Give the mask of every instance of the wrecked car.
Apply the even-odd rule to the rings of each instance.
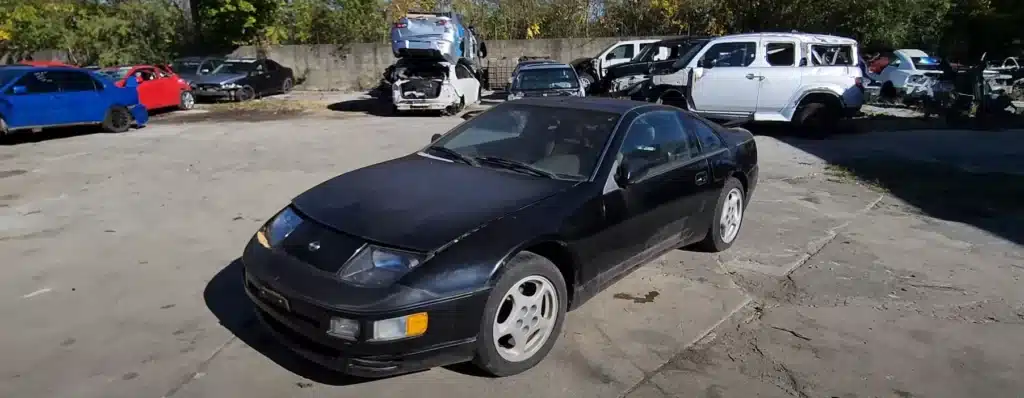
[[[639,92],[643,82],[647,81],[652,73],[668,70],[674,62],[691,47],[705,43],[710,38],[702,37],[676,37],[646,45],[636,57],[628,62],[607,67],[605,72],[599,83],[588,89],[591,93],[608,95],[614,97],[631,97]]]
[[[448,12],[430,12],[412,11],[392,25],[390,34],[393,53],[398,58],[425,58],[443,60],[453,63],[464,62],[473,73],[477,74],[478,59],[486,57],[486,45],[476,36],[474,27],[465,25],[461,14]]]
[[[482,86],[464,62],[452,63],[444,61],[413,59],[401,59],[394,66],[392,73],[392,99],[394,112],[421,110],[441,111],[444,115],[453,115],[461,111],[465,106],[477,103],[481,98]]]
[[[581,58],[574,60],[569,63],[575,69],[582,79],[586,80],[589,85],[601,80],[609,67],[629,62],[647,46],[659,40],[656,39],[639,39],[635,40],[627,40],[619,41],[607,47],[594,58]]]

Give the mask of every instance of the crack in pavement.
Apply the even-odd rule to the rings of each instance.
[[[226,347],[238,339],[238,337],[233,335],[225,342],[216,348],[209,357],[202,361],[198,364],[195,371],[188,374],[181,379],[178,383],[162,396],[162,398],[170,398],[172,397],[191,382],[197,379],[204,374],[206,369],[209,365]]]
[[[619,398],[624,398],[644,384],[649,382],[667,366],[679,358],[689,348],[702,341],[714,339],[714,331],[746,307],[755,302],[754,298],[744,291],[744,300],[727,314],[692,341],[680,348],[678,352],[651,372],[645,374],[642,379],[619,395]],[[821,244],[815,245],[796,261],[789,265],[781,276],[791,279],[790,274],[816,256],[839,235],[838,231],[848,226],[862,215],[876,208],[885,197],[885,193],[880,195],[863,208],[855,212],[852,218],[833,227],[826,229],[826,237],[817,240]],[[769,360],[774,366],[786,376],[795,393],[799,398],[811,398],[802,389],[796,376],[788,367],[771,359],[765,354],[752,342],[755,352]],[[716,255],[716,262],[728,274],[732,274]],[[764,309],[757,311],[763,315]],[[738,286],[732,278],[734,285]],[[664,391],[658,386],[659,390]]]

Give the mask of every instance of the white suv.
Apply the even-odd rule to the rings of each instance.
[[[835,36],[800,33],[752,33],[709,38],[701,45],[694,45],[674,63],[667,73],[652,76],[645,95],[651,101],[676,105],[713,119],[787,122],[822,130],[832,127],[840,118],[857,114],[864,100],[862,73],[858,65],[858,46],[856,40]]]

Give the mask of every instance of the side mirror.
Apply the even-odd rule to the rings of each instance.
[[[12,87],[12,93],[18,95],[22,94],[26,94],[28,91],[26,86],[16,86]]]
[[[137,77],[130,77],[126,79],[125,78],[125,82],[124,87],[129,88],[133,88],[138,86],[140,82],[141,79]]]
[[[628,163],[624,159],[619,165],[615,171],[613,177],[615,181],[620,187],[624,187],[628,185],[630,181],[633,176]]]
[[[431,143],[435,142],[442,137],[442,134],[436,133],[432,135],[430,141]]]

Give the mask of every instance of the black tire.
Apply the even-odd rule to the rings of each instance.
[[[287,78],[283,81],[281,91],[283,93],[289,93],[293,88],[293,82],[291,78]]]
[[[181,110],[190,110],[194,108],[196,101],[194,94],[190,91],[183,91],[180,96],[180,99],[178,108]]]
[[[738,237],[746,211],[746,205],[748,201],[742,185],[736,178],[730,177],[725,183],[721,191],[715,207],[714,217],[703,241],[699,242],[696,246],[697,249],[707,252],[720,252],[729,249]],[[738,191],[741,196],[739,201],[740,211],[739,224],[736,226],[737,230],[730,240],[727,241],[723,238],[721,221],[727,199],[734,190]]]
[[[113,133],[122,133],[126,131],[130,128],[132,120],[132,116],[128,109],[122,106],[114,106],[108,109],[105,119],[102,123],[102,127],[105,131]]]
[[[798,133],[808,138],[821,139],[835,132],[838,126],[840,118],[839,110],[834,106],[825,103],[817,102],[810,102],[802,105],[796,110],[793,121]]]
[[[237,91],[235,99],[238,102],[243,102],[252,100],[256,98],[256,94],[254,89],[250,86],[244,86]]]
[[[592,87],[596,81],[595,77],[592,75],[586,72],[581,72],[580,74],[579,72],[579,77],[583,80],[587,81],[588,83],[587,82],[588,87]]]
[[[561,331],[565,316],[568,298],[564,278],[556,266],[546,258],[530,252],[519,252],[498,272],[497,280],[487,300],[476,344],[475,356],[472,362],[476,367],[493,376],[502,377],[521,373],[534,367],[546,357],[554,345]],[[531,276],[543,277],[552,284],[558,298],[553,326],[546,340],[534,354],[525,360],[513,362],[502,357],[494,343],[493,323],[506,303],[505,295],[515,284]]]

